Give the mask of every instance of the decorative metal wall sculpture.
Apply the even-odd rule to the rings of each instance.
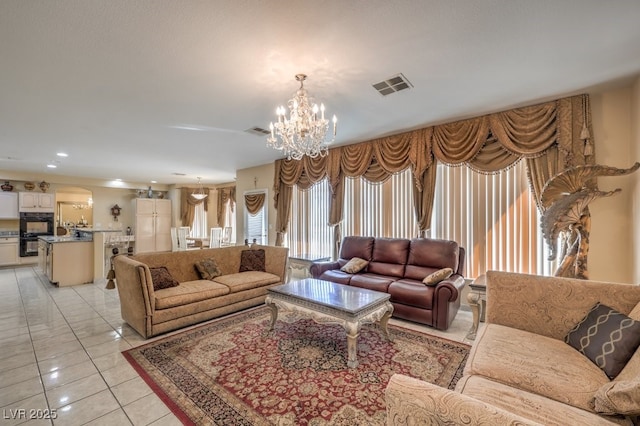
[[[591,165],[577,166],[566,170],[553,177],[545,184],[541,197],[541,204],[544,211],[541,221],[542,232],[551,252],[548,260],[555,260],[558,254],[558,239],[560,246],[560,263],[554,276],[588,279],[587,258],[589,243],[590,221],[589,203],[598,198],[611,196],[621,191],[619,188],[612,191],[599,191],[594,179],[600,176],[619,176],[632,173],[640,168],[640,163],[636,162],[632,167],[626,169],[597,165]]]

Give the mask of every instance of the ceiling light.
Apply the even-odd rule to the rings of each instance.
[[[288,102],[289,118],[285,116],[286,111],[283,105],[276,109],[278,121],[270,124],[270,135],[267,139],[267,146],[283,151],[287,158],[299,160],[305,155],[310,157],[325,156],[328,151],[328,144],[334,141],[336,134],[337,117],[333,115],[333,135],[329,141],[324,141],[329,127],[329,121],[325,119],[325,108],[323,104],[317,105],[312,98],[307,96],[307,91],[303,88],[303,83],[307,76],[303,74],[297,74],[295,78],[300,82],[300,87]]]
[[[154,180],[152,180],[151,179],[150,183],[154,184],[158,182]]]
[[[50,168],[56,168],[58,167],[54,164],[48,164],[47,167]]]
[[[195,193],[191,194],[192,197],[198,200],[202,200],[208,196],[205,192],[202,184],[201,183],[201,179],[202,178],[198,177],[198,188]]]
[[[56,155],[60,157],[68,157],[68,154],[62,152],[58,152]]]

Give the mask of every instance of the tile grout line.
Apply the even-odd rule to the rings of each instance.
[[[29,324],[29,316],[25,307],[23,292],[20,284],[21,282],[15,269],[14,270],[15,282],[20,298],[20,304],[24,313],[26,323],[35,362],[37,370],[39,375],[39,379],[42,390],[42,394],[49,410],[51,410],[51,406],[44,386],[42,371],[39,365],[33,338]],[[33,269],[32,272],[35,276],[36,280],[41,283],[39,278]],[[49,419],[49,424],[53,424],[53,420]],[[18,424],[26,423],[27,422],[22,422]],[[58,309],[57,304],[55,309]],[[30,398],[34,396],[28,397]]]
[[[51,301],[62,316],[65,322],[75,337],[82,347],[83,350],[106,385],[107,389],[118,405],[119,409],[123,411],[128,420],[133,424],[133,423],[111,389],[111,387],[87,350],[87,349],[83,344],[58,304],[51,291],[42,280],[40,274],[36,271],[34,267],[31,267],[32,271],[40,285],[46,292]],[[71,290],[103,320],[119,335],[124,339],[103,316],[77,292],[72,286]],[[44,396],[48,406],[51,410],[51,405],[45,388],[44,387],[43,377],[34,346],[34,355],[39,373]],[[105,390],[86,396],[59,408],[62,408],[73,403],[76,403],[104,391]],[[20,290],[19,281],[16,275],[16,280],[18,283],[18,289],[20,293],[21,300],[24,310],[24,301]],[[92,421],[111,413],[117,409],[90,420]],[[73,383],[83,379],[84,377],[65,384],[66,385]],[[31,332],[29,328],[29,333],[31,338]],[[33,339],[31,339],[32,347],[33,345]],[[28,323],[28,316],[27,318],[27,325]]]

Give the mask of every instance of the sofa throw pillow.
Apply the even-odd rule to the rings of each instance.
[[[453,274],[453,270],[450,268],[443,268],[430,274],[421,281],[426,285],[429,286],[434,286],[443,280],[449,278]]]
[[[605,384],[596,391],[594,398],[594,409],[596,412],[608,415],[614,415],[618,414],[631,416],[640,415],[640,379],[628,381],[613,381]]]
[[[265,263],[265,249],[253,249],[251,250],[243,250],[241,253],[241,260],[240,265],[239,272],[254,271],[266,272]]]
[[[174,279],[169,272],[166,267],[157,267],[155,268],[149,268],[151,275],[154,290],[156,291],[162,289],[179,286],[179,282]]]
[[[616,377],[633,355],[640,344],[640,323],[617,311],[605,305],[597,303],[587,314],[565,337],[565,342],[586,356],[600,368],[612,379]]]
[[[357,273],[363,270],[367,266],[369,262],[361,258],[354,257],[348,261],[345,265],[340,268],[341,271],[351,274]]]
[[[216,262],[213,258],[209,258],[200,260],[195,263],[195,267],[197,270],[201,278],[205,280],[211,280],[214,278],[222,275],[222,273]]]

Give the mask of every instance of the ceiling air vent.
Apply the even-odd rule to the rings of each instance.
[[[260,136],[270,135],[271,132],[262,128],[255,126],[257,127],[255,127],[245,130],[245,132],[255,135]]]
[[[399,74],[381,82],[372,85],[381,95],[386,96],[399,91],[407,89],[414,87],[406,78],[402,73]]]

